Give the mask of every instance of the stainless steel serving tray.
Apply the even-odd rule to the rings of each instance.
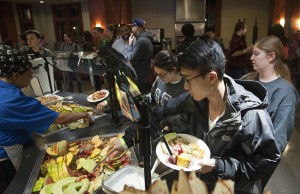
[[[38,133],[32,132],[39,137],[47,137],[49,136],[65,130],[70,130],[70,129],[69,125],[67,125],[57,130],[50,132],[42,134],[40,133]],[[63,105],[70,104],[75,104],[80,106],[84,106],[86,105],[82,105],[77,102],[73,101],[62,101]],[[107,115],[106,113],[102,113],[100,114],[94,115],[95,120],[99,118]],[[75,128],[74,130],[76,130]]]
[[[52,142],[54,143],[45,144],[43,148],[39,153],[39,155],[36,161],[30,176],[27,182],[25,189],[23,193],[27,194],[31,194],[32,192],[32,190],[38,178],[40,168],[43,162],[46,155],[46,150],[48,147],[57,142]],[[131,160],[130,158],[131,165],[138,166],[138,161],[135,152],[133,148],[129,148],[129,150],[131,153]],[[91,139],[93,136],[90,137],[80,138],[68,141],[68,143],[70,143],[78,141],[83,141]],[[108,138],[119,135],[115,133],[110,133],[112,134],[100,135],[99,134],[100,138]],[[94,192],[94,194],[98,193],[99,190],[103,190],[101,186],[97,191]]]

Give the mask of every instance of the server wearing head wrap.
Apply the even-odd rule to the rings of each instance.
[[[20,165],[22,158],[22,152],[23,144],[26,144],[31,138],[32,132],[43,133],[49,128],[52,123],[67,124],[82,118],[93,120],[88,113],[58,113],[41,104],[40,102],[34,98],[24,95],[21,89],[28,86],[32,78],[32,65],[25,54],[23,52],[4,45],[0,45],[0,125],[0,193],[3,193],[13,178]]]

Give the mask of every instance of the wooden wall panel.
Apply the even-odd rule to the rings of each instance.
[[[15,22],[13,12],[12,2],[0,2],[0,22],[1,26],[0,29],[2,41],[6,39],[10,39],[13,43],[17,43],[18,41],[18,36]]]
[[[101,24],[102,27],[106,25],[105,8],[105,1],[103,0],[88,0],[89,13],[90,19],[90,25],[91,29],[97,25],[95,24]]]
[[[131,0],[88,0],[89,13],[90,19],[90,25],[91,29],[97,25],[95,24],[101,24],[101,27],[105,27],[107,23],[108,24],[130,23],[131,19]]]
[[[271,9],[270,11],[272,14],[272,23],[274,24],[279,23],[279,22],[281,18],[285,18],[285,27],[293,30],[297,30],[300,29],[300,27],[297,22],[300,18],[300,1],[298,0],[272,0],[272,6],[269,8]]]

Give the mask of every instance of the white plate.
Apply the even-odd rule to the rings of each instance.
[[[109,94],[109,91],[104,89],[100,90],[101,91],[105,91],[106,93],[107,94],[103,97],[99,99],[95,100],[92,99],[92,95],[98,92],[100,91],[98,91],[92,94],[87,97],[87,101],[92,102],[99,102],[107,98]]]
[[[54,94],[47,94],[49,95],[45,95],[41,97],[37,97],[36,99],[40,100],[37,98],[41,98],[45,97],[46,98],[52,96],[58,98],[55,100],[44,103],[41,104],[48,106],[47,105],[55,104],[55,103],[60,101],[64,99],[64,98],[58,95]]]
[[[158,158],[162,163],[170,168],[177,170],[183,169],[185,171],[190,171],[199,170],[200,168],[200,166],[199,165],[195,165],[195,162],[191,162],[191,164],[189,168],[186,168],[178,166],[169,162],[168,159],[170,155],[169,154],[166,146],[164,143],[160,142],[156,147],[156,153]],[[210,151],[208,147],[205,142],[204,142],[198,138],[191,135],[185,134],[176,134],[178,138],[178,136],[183,138],[191,143],[197,143],[201,149],[204,149],[204,159],[209,159],[210,157]]]

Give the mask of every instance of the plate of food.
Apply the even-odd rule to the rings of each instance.
[[[172,155],[170,155],[166,146],[163,142],[158,143],[156,147],[156,153],[159,160],[165,165],[173,169],[178,170],[182,169],[185,171],[190,171],[199,170],[200,168],[196,161],[200,159],[210,159],[210,151],[208,147],[205,142],[196,137],[186,134],[182,134],[170,133],[165,135],[166,142],[167,142],[172,153]]]
[[[96,92],[92,94],[87,97],[87,101],[92,102],[98,102],[102,101],[108,97],[109,93],[109,91],[107,90],[103,89],[99,91],[96,91]]]
[[[35,98],[40,101],[41,101],[41,104],[46,105],[50,105],[62,100],[63,100],[63,97],[59,96],[55,94],[47,94],[49,95],[45,95],[40,97]]]

